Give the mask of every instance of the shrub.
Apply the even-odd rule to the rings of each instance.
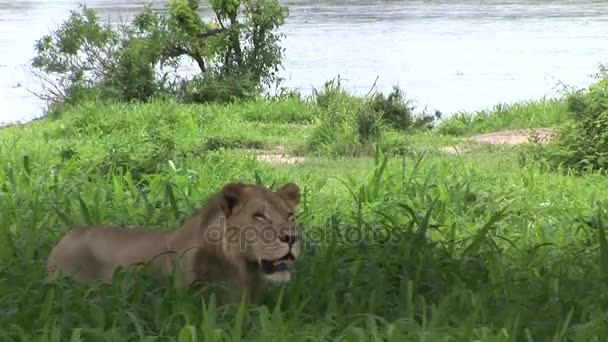
[[[320,154],[355,156],[374,152],[373,145],[381,141],[384,134],[391,130],[395,130],[402,134],[407,134],[413,130],[431,128],[438,114],[434,116],[424,113],[420,115],[415,115],[412,103],[397,86],[393,87],[393,91],[387,96],[381,93],[377,93],[370,97],[358,97],[351,94],[343,88],[339,77],[325,83],[324,87],[321,91],[313,90],[313,99],[322,112],[320,116],[320,122],[310,139],[309,149]],[[390,145],[391,151],[400,151],[403,150]],[[396,141],[393,137],[390,141]]]
[[[200,75],[197,75],[187,82],[181,82],[175,95],[180,101],[188,103],[197,103],[220,102],[218,103],[232,102],[239,100],[254,99],[258,94],[257,85],[249,79],[240,78],[235,75],[222,75],[218,73],[208,72]]]
[[[375,112],[381,113],[386,123],[397,129],[405,130],[413,125],[413,112],[414,108],[410,100],[406,100],[401,90],[398,86],[394,86],[392,91],[386,98],[383,93],[378,92],[370,99],[369,104],[370,109]]]
[[[441,114],[438,110],[432,115],[424,112],[418,115],[414,113],[415,107],[412,100],[406,98],[404,92],[397,86],[393,86],[393,90],[386,97],[383,93],[377,92],[369,101],[369,109],[380,114],[385,122],[391,127],[398,130],[404,130],[423,128],[432,128],[436,119],[441,118]]]
[[[204,22],[198,11],[199,0],[171,0],[168,5],[168,14],[155,13],[149,4],[127,25],[113,27],[109,24],[101,24],[95,11],[83,6],[77,11],[72,11],[68,19],[60,27],[38,40],[36,46],[37,54],[32,63],[36,74],[44,80],[47,86],[41,97],[54,103],[63,102],[71,103],[92,97],[108,100],[129,101],[149,101],[152,97],[171,95],[188,102],[230,101],[260,93],[262,86],[280,82],[277,72],[282,60],[283,51],[279,44],[282,35],[276,32],[287,16],[287,10],[276,0],[209,0],[216,17],[215,22]],[[183,80],[170,71],[176,71],[182,56],[190,57],[198,66],[201,72],[192,79]]]
[[[576,171],[608,171],[608,75],[603,68],[598,75],[601,80],[585,89],[577,90],[567,96],[568,109],[573,121],[563,127],[555,144],[550,147],[549,157],[553,165],[557,164]]]
[[[309,138],[308,149],[318,154],[336,156],[340,155],[351,156],[356,156],[363,152],[365,138],[361,137],[359,134],[367,129],[374,130],[373,127],[359,127],[359,118],[363,121],[362,126],[374,124],[369,121],[363,115],[359,116],[360,109],[363,107],[364,103],[363,99],[352,95],[342,88],[339,77],[325,83],[324,87],[321,91],[313,90],[313,102],[318,106],[321,111],[319,123]]]

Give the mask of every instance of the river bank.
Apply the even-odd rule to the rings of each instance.
[[[604,32],[608,31],[608,15],[604,9],[608,1],[555,1],[549,6],[539,6],[535,1],[513,1],[508,4],[494,0],[485,0],[477,3],[445,1],[395,1],[387,2],[351,1],[313,1],[289,0],[284,2],[289,8],[290,14],[282,31],[286,36],[281,44],[285,49],[284,70],[280,70],[288,89],[298,88],[304,93],[310,93],[312,87],[321,88],[326,80],[340,75],[349,90],[362,94],[368,91],[378,76],[377,88],[385,92],[397,83],[422,107],[439,110],[448,115],[461,111],[469,112],[489,108],[498,103],[511,103],[555,95],[555,87],[561,83],[582,88],[592,82],[591,74],[608,53]],[[34,56],[34,42],[62,22],[79,3],[74,0],[56,0],[52,2],[37,0],[22,2],[0,0],[0,31],[19,33],[0,36],[0,46],[11,53],[0,54],[0,122],[26,121],[43,114],[44,105],[29,91],[40,92],[39,83],[29,74],[28,63]],[[87,5],[99,12],[102,19],[115,23],[129,18],[143,7],[144,0],[87,0]],[[181,70],[185,76],[196,69],[195,64],[185,60]],[[163,12],[167,1],[154,1],[154,8]],[[201,11],[207,18],[213,16],[203,7]]]

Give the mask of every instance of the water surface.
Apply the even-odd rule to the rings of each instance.
[[[598,64],[608,61],[608,1],[490,1],[442,0],[438,1],[392,0],[377,1],[363,0],[283,0],[290,10],[290,16],[282,30],[287,36],[283,42],[286,52],[284,77],[286,86],[309,92],[312,86],[321,87],[325,81],[340,74],[348,88],[359,93],[366,93],[378,77],[377,87],[384,92],[396,83],[421,106],[450,113],[460,110],[475,110],[490,107],[496,103],[523,100],[554,94],[558,82],[580,87],[588,84]],[[34,54],[34,41],[61,23],[80,1],[68,0],[34,0],[24,1],[0,0],[0,122],[31,119],[42,114],[43,103],[27,90],[39,91],[38,81],[28,75],[27,66]],[[140,9],[144,1],[128,0],[89,0],[83,2],[113,20],[128,18]],[[162,11],[167,1],[154,1],[155,8]]]

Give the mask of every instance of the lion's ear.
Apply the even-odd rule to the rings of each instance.
[[[220,205],[226,216],[227,217],[231,215],[234,211],[235,207],[241,202],[243,191],[246,185],[242,183],[231,183],[224,186],[221,191],[222,195],[222,201]]]
[[[299,204],[300,200],[300,190],[298,186],[294,183],[287,183],[277,190],[276,193],[286,201],[293,207],[295,207]]]

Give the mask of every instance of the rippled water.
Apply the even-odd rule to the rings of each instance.
[[[308,92],[312,86],[319,87],[327,80],[340,74],[348,88],[360,93],[367,93],[378,75],[378,89],[387,90],[394,84],[398,84],[420,105],[450,113],[459,110],[473,110],[488,107],[498,103],[536,98],[553,92],[558,82],[579,86],[587,85],[598,64],[608,61],[608,1],[503,1],[473,1],[443,0],[439,1],[389,0],[380,1],[360,0],[283,0],[289,6],[290,15],[283,29],[287,36],[283,43],[286,48],[285,71],[286,85]],[[60,23],[80,1],[66,0],[44,1],[40,0],[18,1],[0,0],[0,122],[27,120],[40,115],[44,105],[27,90],[38,91],[37,81],[28,75],[27,66],[34,53],[33,47],[35,40]],[[86,4],[115,19],[128,17],[140,9],[144,1],[88,0]],[[165,1],[154,1],[159,10],[164,9]]]

